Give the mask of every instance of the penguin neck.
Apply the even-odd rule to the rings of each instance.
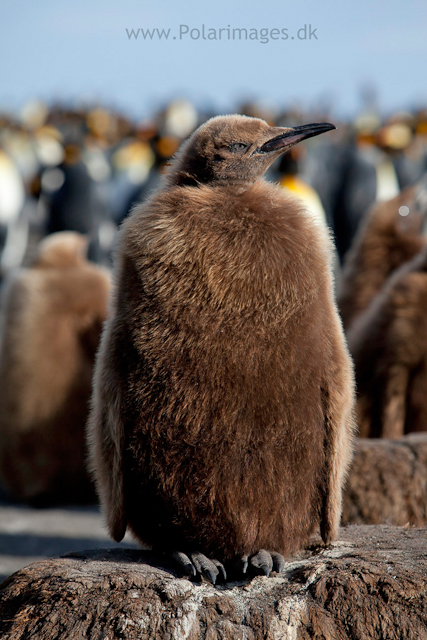
[[[257,180],[249,180],[247,179],[212,176],[208,177],[203,175],[198,175],[187,173],[182,171],[170,172],[167,178],[167,183],[169,187],[174,187],[179,186],[186,187],[190,186],[195,187],[205,186],[220,187],[218,186],[236,188],[236,193],[242,193],[251,188]]]

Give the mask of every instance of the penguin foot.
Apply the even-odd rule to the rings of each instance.
[[[280,554],[276,552],[270,552],[262,549],[250,557],[245,555],[233,561],[231,565],[231,572],[235,575],[247,574],[250,575],[264,575],[268,577],[272,571],[279,573],[283,571],[285,563],[284,557]]]
[[[179,551],[174,551],[171,555],[174,560],[190,577],[203,576],[215,586],[218,577],[222,578],[223,581],[226,581],[227,577],[226,571],[222,563],[215,559],[210,559],[200,552],[195,552],[187,554]]]
[[[272,571],[279,573],[283,571],[285,563],[284,557],[280,554],[276,552],[271,552],[261,549],[260,551],[249,558],[249,573],[257,575],[264,575],[268,577]]]
[[[241,578],[245,573],[249,576],[260,575],[264,575],[268,577],[272,571],[279,573],[283,571],[285,563],[284,557],[280,554],[276,552],[270,552],[262,549],[250,557],[246,555],[239,557],[228,565],[231,576]],[[173,559],[188,576],[193,577],[202,576],[215,585],[218,579],[224,582],[227,580],[227,573],[223,564],[219,561],[215,559],[211,559],[199,552],[194,552],[187,554],[179,551],[175,551],[170,554]]]

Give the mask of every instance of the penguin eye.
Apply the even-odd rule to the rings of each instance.
[[[240,142],[237,142],[230,145],[229,146],[229,150],[234,152],[235,151],[241,151],[247,148],[248,145],[244,143]]]

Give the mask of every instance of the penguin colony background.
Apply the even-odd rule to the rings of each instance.
[[[121,229],[116,261],[114,295],[97,360],[88,435],[92,468],[111,536],[121,541],[127,528],[143,543],[172,554],[190,574],[201,573],[213,582],[232,565],[267,574],[283,567],[283,558],[297,551],[318,528],[326,545],[335,538],[341,516],[341,492],[352,454],[354,388],[352,367],[332,293],[331,243],[324,228],[281,188],[263,181],[262,176],[273,160],[303,139],[334,129],[333,125],[317,124],[291,128],[271,127],[262,120],[241,116],[214,117],[198,129],[182,147],[170,167],[163,186],[142,205],[136,207]]]
[[[426,320],[427,298],[427,245],[425,233],[427,209],[427,184],[425,180],[401,192],[395,199],[377,205],[368,213],[345,263],[341,293],[338,297],[341,312],[355,366],[357,390],[357,418],[360,436],[397,438],[414,431],[424,431],[427,427],[427,341]]]

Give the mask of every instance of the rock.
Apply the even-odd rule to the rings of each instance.
[[[427,525],[427,433],[414,433],[395,440],[387,439],[358,439],[352,466],[344,495],[342,524],[379,524],[404,525],[408,523],[419,527]]]
[[[131,550],[101,550],[78,553],[66,557],[38,562],[16,573],[0,585],[0,637],[4,640],[74,640],[85,638],[89,640],[142,639],[170,640],[179,639],[195,640],[320,639],[427,639],[427,545],[426,530],[385,526],[350,526],[340,530],[339,540],[326,550],[313,546],[287,564],[283,574],[214,586],[204,582],[195,583],[181,577],[177,571],[151,552]]]

